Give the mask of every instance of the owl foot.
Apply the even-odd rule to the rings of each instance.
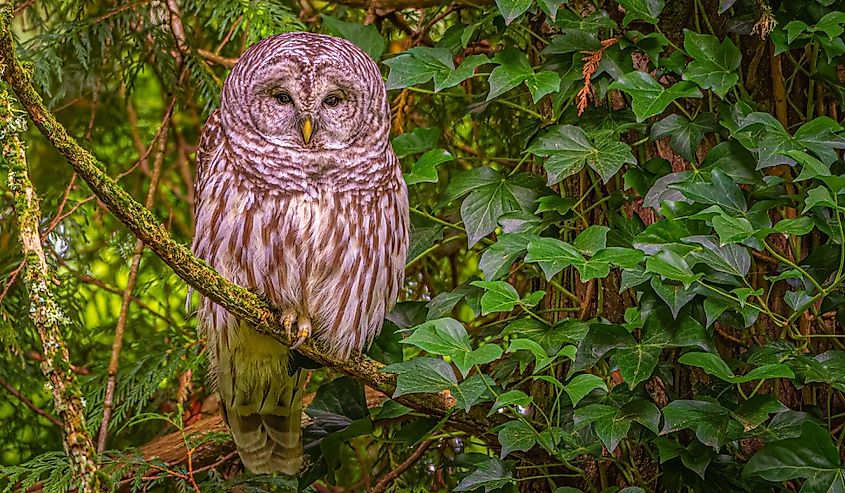
[[[291,349],[295,349],[299,347],[311,334],[311,320],[307,316],[299,315],[297,322],[297,326],[296,341],[292,344]]]
[[[292,328],[297,316],[296,312],[291,308],[287,308],[282,313],[282,325],[285,332],[289,339],[293,338]]]

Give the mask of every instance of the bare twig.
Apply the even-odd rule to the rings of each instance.
[[[238,60],[237,58],[228,58],[211,52],[206,50],[198,49],[197,53],[206,60],[213,63],[229,68],[234,67]]]
[[[385,491],[392,481],[396,479],[414,464],[419,461],[433,442],[430,440],[422,441],[415,451],[404,461],[378,481],[374,487],[369,490],[369,493],[381,493]]]
[[[122,346],[123,338],[130,305],[137,280],[141,260],[144,248],[144,244],[139,238],[135,243],[126,287],[123,293],[122,303],[115,331],[108,371],[108,378],[104,397],[103,416],[98,436],[97,451],[101,452],[105,449],[114,401],[114,393],[116,385],[116,377],[119,364],[119,356]],[[168,104],[159,132],[158,149],[153,168],[151,181],[145,201],[145,207],[148,209],[152,208],[158,185],[165,154],[167,139],[167,133],[176,99],[174,95]]]
[[[32,400],[25,396],[19,391],[10,385],[0,377],[0,385],[10,394],[15,397],[37,414],[43,417],[55,425],[61,428],[63,427],[62,421],[52,415],[34,404]]]

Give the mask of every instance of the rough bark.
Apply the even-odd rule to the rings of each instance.
[[[29,177],[26,161],[24,146],[18,134],[26,128],[25,120],[13,114],[10,96],[4,89],[0,89],[0,135],[3,139],[2,152],[5,163],[8,168],[8,185],[14,197],[14,206],[19,228],[19,236],[25,260],[24,279],[29,294],[30,317],[42,343],[44,359],[41,366],[52,395],[56,411],[61,419],[64,431],[64,448],[69,458],[75,481],[80,492],[95,492],[100,490],[97,469],[96,453],[92,439],[86,427],[84,412],[85,403],[71,367],[69,354],[63,335],[70,323],[55,300],[52,287],[55,280],[47,263],[40,236],[39,225],[41,214],[37,196]]]

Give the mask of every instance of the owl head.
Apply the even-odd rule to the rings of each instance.
[[[384,85],[377,65],[368,55],[346,40],[325,35],[297,32],[277,35],[264,39],[248,49],[233,68],[224,85],[221,103],[221,115],[225,128],[234,129],[241,135],[247,132],[260,139],[263,148],[269,153],[275,148],[311,153],[338,151],[345,149],[370,148],[380,140],[387,142],[389,131],[389,112]]]

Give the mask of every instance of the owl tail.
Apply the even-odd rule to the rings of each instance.
[[[288,371],[289,348],[270,338],[241,325],[238,336],[234,341],[230,335],[228,346],[224,343],[218,345],[217,378],[224,420],[229,427],[244,467],[255,473],[281,473],[295,476],[303,466],[303,452],[301,438],[301,416],[303,404],[303,391],[304,371],[298,370],[290,375]]]

